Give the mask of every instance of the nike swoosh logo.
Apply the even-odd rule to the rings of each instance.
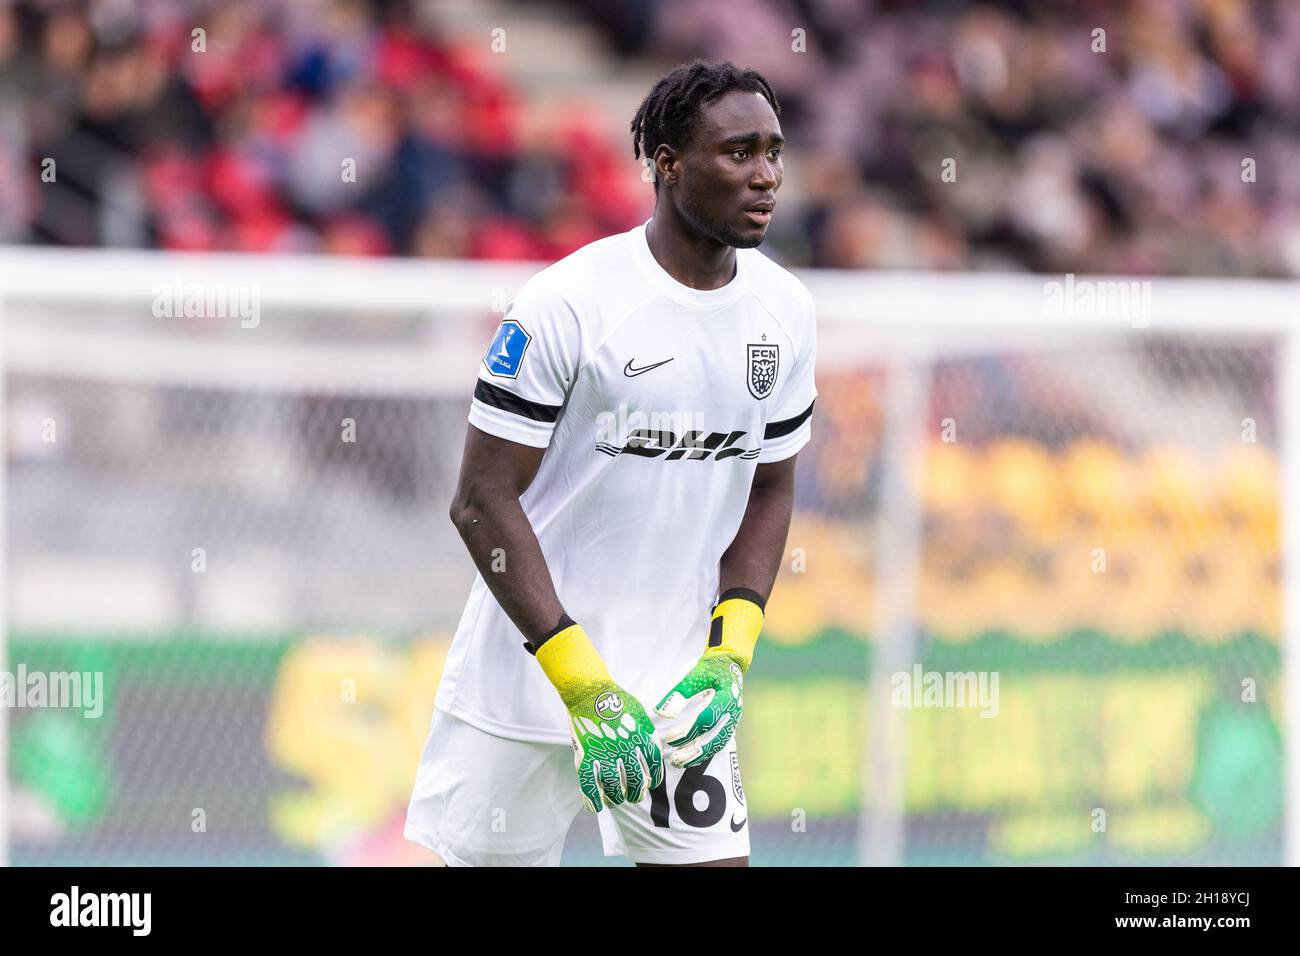
[[[659,367],[674,360],[671,358],[660,362],[638,368],[633,367],[633,360],[629,360],[624,369],[624,375],[631,378]]]
[[[733,815],[730,822],[730,827],[733,832],[738,832],[744,828],[747,823],[747,818],[738,824],[736,823]]]

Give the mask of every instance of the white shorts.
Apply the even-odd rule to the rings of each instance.
[[[422,755],[404,829],[405,838],[437,852],[449,866],[556,866],[560,863],[565,837],[581,806],[571,746],[507,739],[490,734],[448,713],[435,710],[430,734]],[[640,803],[607,807],[597,814],[605,856],[623,855],[638,863],[686,864],[749,856],[749,831],[734,739],[705,766],[680,771],[665,760],[666,782]],[[665,727],[652,715],[660,732]]]

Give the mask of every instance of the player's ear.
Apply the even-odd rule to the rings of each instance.
[[[661,144],[654,153],[654,164],[657,177],[661,183],[666,183],[670,185],[676,185],[678,174],[679,157],[677,152],[671,147],[666,144]]]

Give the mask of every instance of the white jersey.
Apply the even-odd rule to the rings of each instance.
[[[653,259],[643,226],[590,244],[532,277],[513,300],[482,362],[468,421],[487,434],[547,450],[520,503],[539,542],[562,606],[589,636],[616,681],[650,708],[688,671],[705,648],[719,581],[719,561],[740,527],[756,466],[789,458],[809,441],[814,399],[815,318],[811,295],[799,280],[755,249],[736,250],[736,276],[723,288],[700,292],[678,283]],[[569,743],[567,711],[518,631],[479,576],[473,584],[439,687],[435,706],[487,731],[511,739]]]

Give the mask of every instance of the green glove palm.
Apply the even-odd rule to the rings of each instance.
[[[659,785],[663,779],[662,756],[654,735],[654,727],[642,704],[616,684],[610,681],[593,688],[578,700],[566,701],[574,729],[573,742],[579,786],[586,808],[597,813],[602,807],[602,797],[611,805],[642,802],[648,790]]]
[[[662,784],[664,773],[662,754],[655,739],[653,723],[640,702],[614,682],[583,629],[575,624],[548,639],[536,652],[537,659],[555,686],[569,712],[579,787],[584,807],[597,813],[606,802],[610,805],[642,801],[648,791]]]
[[[676,726],[668,731],[666,743],[669,748],[677,748],[669,760],[675,767],[684,768],[706,763],[727,746],[741,717],[743,702],[743,670],[730,654],[706,652],[695,666],[658,704],[655,711],[665,718],[674,719],[700,694],[703,706],[693,723]]]
[[[714,610],[709,645],[697,663],[656,706],[656,714],[669,719],[676,718],[689,706],[699,702],[702,706],[693,723],[677,725],[668,731],[666,745],[676,750],[669,759],[674,766],[684,768],[705,764],[728,746],[742,714],[744,674],[752,660],[753,650],[763,623],[763,609],[756,593],[737,589],[727,592]]]

